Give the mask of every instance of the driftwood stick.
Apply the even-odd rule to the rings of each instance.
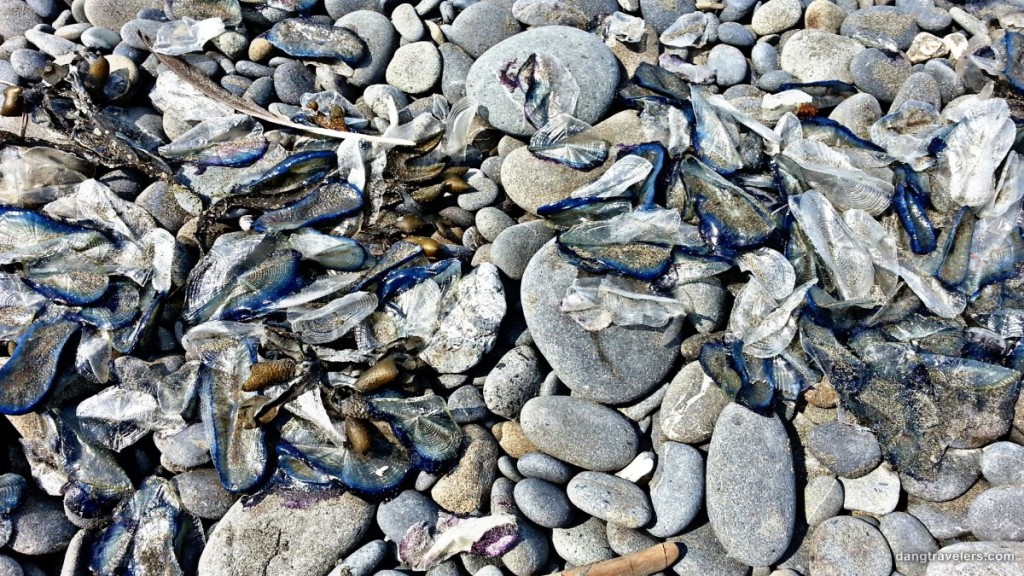
[[[666,542],[629,555],[566,570],[559,572],[554,576],[646,576],[666,569],[679,559],[679,547],[674,543]]]

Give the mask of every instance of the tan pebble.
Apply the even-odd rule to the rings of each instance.
[[[268,57],[273,47],[271,43],[265,39],[261,38],[256,38],[249,44],[248,55],[249,59],[254,62],[260,62]]]
[[[519,423],[514,421],[506,421],[501,425],[499,443],[502,449],[510,456],[517,459],[531,452],[539,452],[538,448],[525,436]]]

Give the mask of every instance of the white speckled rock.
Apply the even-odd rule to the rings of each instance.
[[[865,49],[862,44],[853,39],[818,30],[801,30],[790,37],[782,48],[780,59],[781,68],[797,77],[803,82],[809,82],[829,80],[838,80],[849,83],[853,81],[849,68],[853,57]]]

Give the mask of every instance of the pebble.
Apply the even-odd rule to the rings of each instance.
[[[467,174],[466,181],[477,191],[471,192],[465,192],[458,195],[457,202],[460,208],[470,211],[477,211],[494,203],[497,199],[500,192],[497,184],[490,178],[484,175],[482,164],[481,170],[470,170]],[[496,159],[496,157],[492,157],[487,160]]]
[[[199,563],[199,576],[239,576],[251,574],[310,576],[322,574],[325,566],[331,566],[358,544],[371,526],[376,506],[349,493],[319,494],[314,498],[300,492],[291,493],[282,488],[270,491],[262,500],[246,504],[241,500],[235,503],[211,532]]]
[[[577,29],[564,26],[545,26],[517,34],[498,43],[481,55],[472,66],[466,81],[466,94],[476,97],[487,110],[489,123],[497,129],[516,136],[525,136],[533,133],[536,129],[526,121],[521,109],[512,100],[497,78],[498,71],[511,60],[522,59],[535,52],[545,50],[554,45],[559,47],[557,56],[579,85],[580,91],[574,115],[583,122],[594,124],[601,118],[614,96],[619,80],[618,61],[609,49],[597,36]]]
[[[488,409],[495,414],[511,419],[518,419],[520,411],[526,402],[538,394],[542,378],[536,353],[530,346],[519,346],[506,353],[487,376],[483,388],[483,397]]]
[[[384,78],[388,65],[399,45],[399,38],[397,32],[389,19],[378,11],[370,10],[358,10],[346,14],[338,19],[336,25],[350,30],[358,35],[366,43],[368,55],[354,71],[352,76],[347,81],[352,85],[358,87],[364,87],[381,82]]]
[[[836,422],[830,422],[813,427],[807,438],[807,447],[817,460],[836,475],[848,478],[856,478],[864,475],[876,468],[881,461],[881,450],[877,438],[870,430]]]
[[[638,552],[660,543],[660,541],[646,534],[640,530],[628,528],[612,523],[606,524],[606,535],[610,546],[615,553],[620,556],[624,556]]]
[[[688,445],[675,442],[664,442],[658,449],[658,463],[650,483],[650,495],[655,521],[648,529],[649,534],[659,538],[667,538],[679,534],[690,524],[700,509],[704,499],[704,465],[702,456],[696,449]]]
[[[500,454],[498,444],[489,431],[479,425],[471,424],[463,427],[464,439],[464,452],[455,468],[440,478],[431,490],[431,496],[436,503],[449,512],[465,515],[479,511],[497,475],[497,459]]]
[[[273,51],[273,46],[269,41],[264,38],[255,38],[250,42],[247,53],[249,59],[255,62],[260,62],[266,59]]]
[[[1021,576],[1020,558],[1024,557],[1024,543],[1016,542],[957,542],[939,549],[936,555],[942,558],[949,558],[948,562],[933,560],[928,566],[926,576]],[[1003,561],[992,561],[996,557]]]
[[[766,42],[759,42],[752,47],[751,52],[751,62],[753,70],[759,75],[778,70],[779,66],[779,54],[776,48],[772,45]]]
[[[340,571],[340,576],[368,576],[384,559],[388,551],[388,545],[384,540],[376,539],[365,544],[347,556],[330,574],[334,575],[336,571]]]
[[[564,462],[546,454],[538,452],[532,452],[524,455],[517,461],[517,469],[524,477],[540,479],[557,484],[566,484],[574,474],[572,467]]]
[[[263,107],[268,106],[272,99],[274,94],[274,83],[272,78],[268,77],[255,79],[245,93],[244,98],[248,99]]]
[[[225,490],[215,469],[203,469],[184,472],[175,476],[172,481],[180,496],[185,509],[202,518],[206,519],[219,520],[225,515],[238,497]]]
[[[912,72],[912,65],[901,53],[885,52],[876,48],[869,48],[857,54],[850,63],[850,73],[854,84],[860,89],[874,96],[883,102],[892,102],[896,96],[900,88]]]
[[[985,479],[993,486],[1016,484],[1024,484],[1024,446],[1012,442],[1000,441],[986,446],[982,451],[980,466]]]
[[[212,39],[213,46],[226,55],[229,59],[237,61],[247,56],[247,51],[249,44],[249,40],[245,35],[233,30],[229,30]]]
[[[880,104],[874,96],[864,93],[858,93],[848,98],[835,107],[829,117],[850,129],[856,135],[866,139],[870,139],[870,128],[882,116]]]
[[[943,540],[961,537],[969,533],[969,528],[967,518],[970,507],[976,497],[990,487],[985,481],[979,481],[964,494],[953,500],[940,503],[933,503],[913,497],[908,497],[906,511],[919,519],[937,540]]]
[[[900,482],[899,475],[887,464],[882,464],[868,474],[854,479],[841,477],[839,479],[843,486],[844,494],[844,509],[863,512],[878,516],[884,515],[895,510],[900,498]]]
[[[616,411],[589,400],[567,396],[541,396],[532,399],[525,404],[519,416],[523,432],[536,447],[549,455],[586,470],[603,471],[614,471],[625,467],[637,453],[638,437],[629,421]]]
[[[275,93],[280,101],[286,104],[299,105],[302,94],[315,92],[315,74],[300,62],[295,60],[288,60],[276,67],[273,77]]]
[[[766,566],[775,563],[787,549],[794,530],[796,498],[793,458],[785,428],[777,415],[763,416],[732,402],[721,413],[716,424],[708,452],[706,473],[707,511],[714,532],[731,557],[752,566]]]
[[[23,36],[25,31],[42,22],[41,18],[31,9],[27,3],[20,0],[0,0],[0,13],[3,17],[0,20],[0,37],[7,40],[18,37]]]
[[[890,107],[890,111],[897,111],[902,104],[910,99],[931,104],[937,111],[942,109],[942,100],[939,85],[931,74],[922,71],[912,73],[904,82],[897,93]]]
[[[592,517],[580,524],[572,527],[554,529],[551,538],[552,543],[557,554],[573,565],[579,566],[610,559],[616,556],[608,543],[605,524],[598,519]]]
[[[809,526],[814,527],[835,516],[842,510],[845,498],[842,484],[833,476],[828,475],[813,477],[807,484],[804,491],[804,502],[805,518]]]
[[[542,530],[530,522],[523,520],[518,524],[520,541],[513,549],[503,555],[501,560],[507,570],[516,576],[532,576],[540,572],[548,562],[550,553],[551,543],[546,532]]]
[[[890,549],[881,533],[873,526],[867,522],[850,516],[838,516],[825,521],[814,530],[810,538],[810,572],[816,576],[889,576],[892,570],[892,561]]]
[[[972,502],[968,511],[967,520],[968,526],[973,535],[980,540],[1003,541],[1024,541],[1024,485],[1012,485],[996,486],[982,492]]]
[[[439,511],[438,505],[425,495],[414,490],[405,490],[392,500],[381,503],[377,510],[376,517],[376,523],[387,539],[393,542],[399,542],[410,527],[420,522],[426,522],[428,526],[432,527],[437,523]]]
[[[565,490],[557,484],[534,478],[528,478],[516,483],[514,491],[515,504],[523,514],[533,522],[545,528],[563,528],[568,526],[573,517],[573,509]]]
[[[526,454],[532,452],[537,452],[538,448],[526,437],[519,422],[511,421],[507,421],[498,423],[493,430],[494,434],[503,450],[509,455],[514,458],[521,458]]]
[[[448,398],[448,408],[456,422],[460,424],[475,422],[486,418],[488,411],[487,407],[480,389],[475,386],[467,384],[456,388]]]
[[[35,556],[60,552],[66,548],[77,531],[77,527],[67,520],[64,509],[59,500],[47,497],[28,496],[22,504],[11,514],[12,536],[7,546],[11,551],[30,556]]]
[[[695,11],[695,0],[639,0],[640,11],[646,23],[652,26],[658,35],[662,34],[668,28],[681,16]]]
[[[962,450],[950,448],[945,452],[939,465],[936,477],[919,479],[905,473],[900,475],[903,490],[909,494],[925,500],[936,502],[949,501],[965,493],[975,482],[981,474],[981,450]]]
[[[746,27],[735,22],[727,22],[720,25],[718,29],[718,33],[719,41],[733,46],[742,47],[749,47],[754,46],[756,39],[755,35]]]
[[[329,16],[334,19],[340,18],[347,14],[361,10],[371,10],[381,12],[383,5],[379,0],[324,0],[324,6]]]
[[[414,7],[410,4],[401,4],[392,10],[391,21],[394,28],[402,38],[410,42],[414,42],[422,39],[426,31],[425,27]]]
[[[230,93],[236,96],[241,96],[246,93],[249,88],[252,84],[253,80],[246,77],[233,74],[230,74],[223,77],[219,82],[222,87]]]
[[[576,475],[568,484],[566,490],[570,501],[579,509],[599,519],[630,528],[638,528],[647,524],[652,518],[651,504],[645,492],[632,482],[607,473],[585,471]]]
[[[941,8],[933,6],[913,12],[917,24],[921,29],[932,32],[939,32],[949,27],[952,22],[952,18],[949,12]]]
[[[66,40],[75,41],[80,39],[83,32],[93,27],[88,23],[77,23],[75,24],[68,24],[56,29],[54,33],[55,36]]]
[[[254,79],[266,77],[272,77],[275,70],[273,67],[264,65],[248,60],[241,60],[235,63],[235,72],[241,75]]]
[[[515,482],[521,481],[525,479],[519,472],[517,468],[516,460],[507,455],[501,455],[497,462],[499,473],[505,477]]]
[[[928,558],[924,556],[938,550],[938,545],[925,526],[915,517],[904,512],[893,512],[882,517],[878,528],[887,541],[894,555],[896,570],[906,576],[924,576],[926,569],[927,561],[913,561],[914,555],[920,555],[919,558]]]
[[[666,438],[678,442],[697,444],[710,439],[719,415],[729,401],[719,386],[704,372],[699,363],[695,361],[684,366],[671,381],[661,406],[660,415],[662,431]]]
[[[476,213],[475,220],[476,225],[481,234],[489,241],[493,241],[503,230],[515,224],[514,220],[499,209],[492,207],[486,207],[481,209]]]
[[[849,83],[854,82],[849,68],[854,57],[865,50],[864,46],[856,40],[824,31],[811,29],[798,31],[787,40],[780,53],[780,65],[782,69],[792,74],[804,82],[837,80]]]
[[[24,572],[22,568],[16,560],[8,556],[0,555],[0,576],[23,576]]]
[[[930,60],[924,64],[925,71],[932,75],[938,85],[942,102],[945,104],[964,94],[966,89],[962,79],[946,61],[942,60]]]
[[[716,71],[716,81],[719,86],[727,87],[741,83],[746,78],[748,71],[747,60],[738,48],[725,44],[718,44],[711,49],[708,56],[707,64]]]
[[[13,52],[10,57],[10,64],[15,74],[22,78],[33,82],[41,80],[43,74],[46,68],[49,63],[49,59],[43,53],[36,50],[28,49],[18,49]]]
[[[658,384],[672,364],[678,352],[678,343],[671,341],[667,343],[659,331],[629,329],[613,325],[595,334],[587,332],[570,317],[561,311],[560,304],[566,289],[576,276],[578,270],[560,257],[553,242],[548,242],[533,256],[523,275],[521,288],[524,317],[538,349],[561,381],[581,397],[603,402],[620,404],[635,400],[648,393]]]
[[[465,96],[466,79],[475,60],[454,43],[448,42],[440,45],[439,49],[443,62],[443,69],[441,83],[441,91],[450,102],[458,101]]]
[[[763,36],[779,33],[795,26],[799,21],[803,12],[803,6],[800,0],[769,0],[754,11],[751,21],[751,29],[756,35]]]
[[[521,25],[514,17],[511,10],[495,2],[478,2],[463,10],[446,31],[446,35],[450,41],[461,47],[474,59],[478,58],[495,45],[519,33],[521,29]]]
[[[776,70],[767,73],[758,78],[756,85],[759,89],[772,93],[778,92],[783,84],[796,82],[800,81],[795,76],[783,70]]]
[[[118,28],[110,28],[113,30],[119,30],[119,34],[123,42],[130,46],[139,50],[149,51],[148,47],[144,44],[139,36],[140,33],[150,38],[155,38],[158,31],[162,23],[154,20],[142,19],[130,19]],[[102,26],[103,24],[92,22],[96,25]]]
[[[935,58],[940,58],[949,54],[949,49],[941,38],[927,32],[920,32],[914,39],[906,52],[908,59],[913,63],[920,63]]]
[[[807,6],[804,15],[805,27],[809,29],[817,29],[832,33],[838,32],[843,22],[846,18],[846,12],[834,3],[828,0],[815,0]]]
[[[682,535],[669,539],[680,544],[681,558],[672,568],[673,572],[678,576],[745,576],[750,572],[750,567],[730,557],[717,538],[711,527],[710,523],[705,523]]]
[[[385,77],[389,84],[409,94],[419,94],[429,91],[440,80],[442,64],[441,56],[436,47],[430,42],[417,42],[402,46],[396,50],[394,55],[386,70]]]
[[[118,44],[121,40],[119,35],[115,32],[106,28],[96,26],[92,26],[82,33],[80,40],[86,47],[112,51]]]
[[[855,11],[847,16],[839,30],[842,35],[857,39],[869,47],[904,50],[908,49],[919,31],[914,14],[906,13],[893,6],[871,6]]]

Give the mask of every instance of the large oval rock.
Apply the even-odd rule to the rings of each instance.
[[[612,52],[596,35],[566,26],[546,26],[526,31],[506,39],[489,49],[478,58],[470,70],[466,87],[467,94],[478,99],[491,125],[500,130],[518,136],[528,136],[536,130],[525,118],[521,108],[511,98],[499,79],[500,71],[513,60],[522,61],[532,53],[546,53],[557,57],[565,66],[579,85],[579,96],[574,115],[582,121],[592,124],[601,118],[613,98],[619,79],[618,62]]]
[[[361,540],[372,523],[375,506],[349,493],[335,492],[299,493],[277,490],[257,502],[245,504],[245,499],[236,502],[214,529],[201,557],[198,572],[200,576],[250,576],[256,574],[268,576],[322,576]]]
[[[636,433],[628,420],[616,411],[592,401],[568,396],[541,396],[532,399],[525,404],[520,415],[521,426],[526,437],[542,452],[585,469],[604,472],[618,470],[629,464],[637,452],[638,441]]]
[[[816,528],[810,539],[810,573],[822,576],[889,576],[892,570],[892,560],[890,548],[882,534],[869,523],[850,516],[837,516],[826,521]]]
[[[629,528],[639,528],[645,525],[651,520],[652,512],[650,502],[644,491],[634,483],[620,477],[605,473],[585,471],[575,476],[569,483],[566,490],[570,501],[582,511],[602,520]]]
[[[751,566],[767,566],[775,563],[785,551],[793,535],[795,516],[795,480],[793,459],[786,430],[777,415],[763,416],[733,402],[724,409],[718,419],[711,440],[706,471],[707,506],[709,519],[716,536],[732,557]]]
[[[704,489],[704,463],[699,451],[688,445],[670,441],[663,443],[659,449],[658,465],[650,483],[650,490],[652,505],[655,515],[655,522],[648,530],[651,535],[661,538],[673,537],[687,527],[696,515],[703,503]]]
[[[678,352],[678,342],[674,339],[666,343],[662,331],[637,327],[610,326],[597,332],[588,332],[559,309],[566,290],[576,277],[578,270],[559,256],[552,240],[536,253],[525,270],[521,286],[522,306],[526,322],[537,347],[560,379],[578,396],[604,403],[619,404],[633,401],[647,394],[660,382],[672,365]]]

